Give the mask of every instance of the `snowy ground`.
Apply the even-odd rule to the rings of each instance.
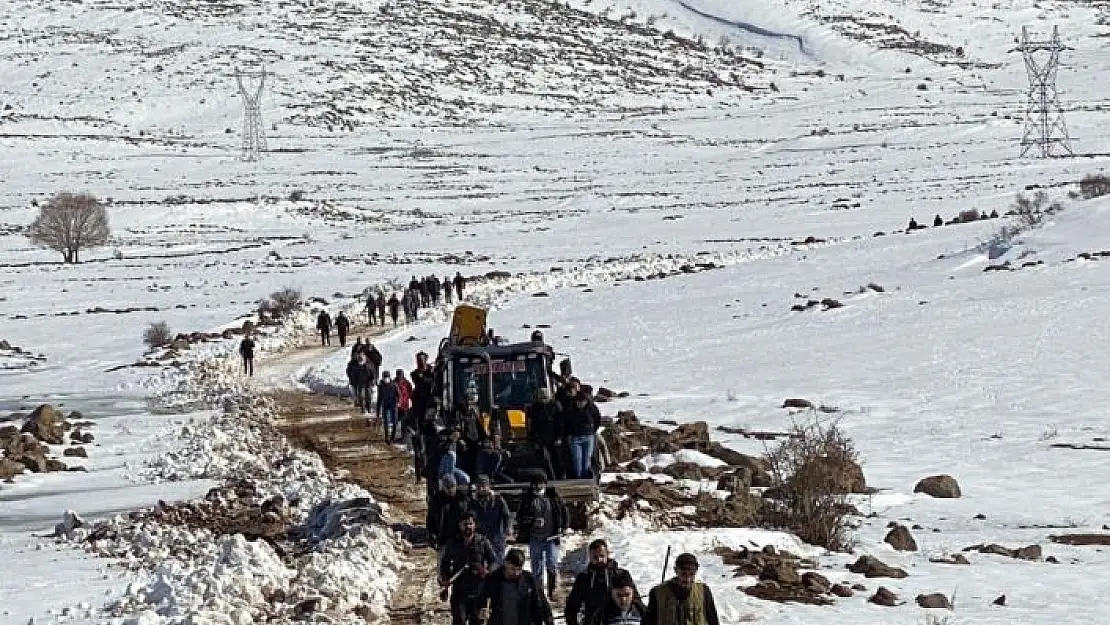
[[[107,370],[142,356],[141,328],[160,318],[181,332],[239,325],[261,297],[289,284],[341,307],[363,288],[426,274],[525,274],[475,291],[477,300],[497,305],[491,323],[505,335],[527,336],[523,324],[551,324],[547,337],[571,353],[582,377],[634,393],[620,403],[644,417],[774,429],[788,422],[781,399],[799,395],[842,408],[842,423],[858,443],[869,483],[885,490],[860,505],[881,515],[860,530],[861,549],[912,571],[909,579],[883,582],[912,603],[892,610],[850,599],[829,608],[782,607],[750,600],[715,566],[705,568],[731,621],[919,623],[914,594],[957,590],[957,622],[1096,622],[1109,609],[1096,586],[1110,564],[1097,549],[1046,545],[1044,524],[1097,529],[1108,520],[1101,452],[1049,448],[1053,441],[1088,443],[1103,435],[1105,260],[1064,261],[1105,246],[1105,205],[1077,202],[1009,254],[1015,266],[1043,258],[1043,266],[988,273],[982,244],[1000,225],[992,221],[873,238],[967,208],[1004,212],[1017,190],[1041,186],[1058,198],[1082,175],[1105,169],[1105,8],[1102,3],[891,3],[791,0],[740,6],[718,0],[633,0],[491,5],[459,0],[433,6],[406,3],[165,2],[134,7],[112,3],[12,3],[0,29],[0,308],[0,338],[24,350],[0,349],[0,399],[13,410],[65,392],[103,422],[85,474],[27,477],[0,488],[0,545],[27,574],[0,582],[0,624],[22,624],[120,590],[125,582],[94,562],[27,536],[50,528],[68,506],[92,517],[201,491],[143,486],[130,480],[146,459],[169,452],[180,417],[151,414],[144,399],[170,389],[183,371]],[[1079,159],[1046,161],[1017,158],[1026,77],[1012,40],[1026,23],[1041,33],[1058,24],[1070,47],[1059,81]],[[19,230],[35,213],[30,203],[60,190],[87,190],[112,200],[113,241],[73,268],[30,246]],[[256,56],[273,72],[263,104],[271,151],[258,165],[238,161],[240,113],[232,67]],[[342,357],[305,352],[265,372],[257,385],[341,385]],[[1028,563],[972,554],[971,568],[929,564],[926,556],[992,540],[1014,547],[1038,541],[1063,564]],[[446,314],[439,312],[379,342],[392,369],[437,343]],[[658,574],[660,546],[680,538],[612,530],[621,555],[645,584]],[[880,542],[889,518],[920,523],[921,554],[894,554]],[[942,471],[959,478],[965,498],[941,502],[910,494],[917,478]],[[237,389],[230,341],[192,348],[181,361],[203,361]],[[640,283],[633,277],[711,259],[724,269]],[[841,299],[841,310],[790,312],[797,294]],[[740,535],[682,537],[699,553]],[[66,588],[65,601],[41,599],[41,588]],[[288,335],[266,340],[266,354],[289,346]],[[760,452],[750,441],[723,438],[743,451]],[[1010,607],[987,607],[1002,592]],[[854,293],[870,282],[885,292]],[[792,246],[811,235],[825,243]],[[843,557],[822,560],[842,571]]]

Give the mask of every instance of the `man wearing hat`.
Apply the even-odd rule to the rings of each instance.
[[[445,475],[440,480],[440,490],[435,493],[427,507],[426,528],[429,538],[429,543],[436,549],[458,535],[458,524],[463,515],[469,510],[469,502],[466,492],[459,488],[455,478],[451,475]]]
[[[704,583],[695,580],[699,565],[694,554],[684,553],[676,558],[674,568],[676,576],[665,582],[656,586],[650,591],[647,609],[641,625],[720,625],[712,593]]]
[[[482,474],[478,476],[475,482],[476,487],[473,498],[470,503],[470,511],[474,513],[478,526],[479,533],[488,539],[492,546],[496,557],[496,566],[500,567],[503,563],[506,545],[506,537],[512,528],[512,515],[506,502],[502,496],[493,492],[489,475]]]

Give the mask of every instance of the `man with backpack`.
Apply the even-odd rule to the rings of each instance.
[[[695,581],[699,565],[695,556],[689,553],[683,553],[676,558],[674,566],[676,576],[651,589],[647,609],[642,621],[642,625],[720,625],[713,596],[709,588],[704,583]]]

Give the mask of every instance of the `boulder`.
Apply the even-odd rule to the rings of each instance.
[[[909,576],[906,572],[900,568],[889,566],[873,556],[861,556],[855,563],[847,565],[847,569],[852,573],[861,574],[868,578],[884,577],[900,579]]]
[[[952,606],[947,597],[942,593],[933,593],[929,594],[919,594],[916,598],[917,605],[922,608],[933,609],[952,609]]]
[[[1017,559],[1036,561],[1042,560],[1042,548],[1038,545],[1034,544],[1015,550],[1013,557]]]
[[[84,447],[77,446],[66,448],[63,452],[63,456],[70,457],[74,457],[87,458],[88,456],[87,452]]]
[[[819,573],[812,571],[808,571],[801,576],[801,583],[810,591],[816,593],[829,593],[831,589],[831,585],[828,579]]]
[[[10,481],[16,476],[22,474],[26,467],[22,463],[6,458],[0,458],[0,480]]]
[[[93,434],[88,432],[83,432],[80,438],[80,441],[85,444],[90,444],[94,442],[95,438]]]
[[[4,449],[12,440],[20,438],[21,432],[19,427],[12,425],[8,425],[6,426],[0,427],[0,449]]]
[[[45,460],[46,472],[67,471],[67,465],[63,462],[54,458],[46,458]]]
[[[884,587],[880,587],[869,600],[869,602],[878,605],[888,607],[895,607],[898,603],[898,598],[896,594]]]
[[[770,563],[765,566],[760,573],[759,578],[762,580],[769,580],[777,582],[784,585],[794,585],[799,584],[803,581],[795,565],[789,561],[783,560],[779,560]]]
[[[40,453],[24,453],[18,460],[29,470],[35,473],[44,473],[49,471],[46,457]]]
[[[709,444],[710,440],[707,422],[701,421],[690,423],[682,423],[667,435],[667,440],[679,448],[705,449]]]
[[[935,558],[929,558],[931,563],[959,565],[969,565],[970,563],[966,557],[959,553],[955,553],[948,558],[939,557]]]
[[[951,475],[938,475],[924,478],[918,482],[914,489],[914,493],[923,493],[936,498],[957,498],[961,497],[961,490],[956,480]]]
[[[50,444],[62,444],[64,440],[64,421],[62,416],[58,411],[48,404],[43,404],[34,410],[23,426],[22,431],[31,434],[41,441]]]
[[[918,551],[918,546],[909,529],[902,525],[896,524],[885,537],[884,541],[892,546],[895,550],[902,551]]]
[[[848,585],[841,583],[830,586],[829,592],[838,597],[845,598],[853,596],[853,590]]]

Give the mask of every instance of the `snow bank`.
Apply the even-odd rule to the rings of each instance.
[[[308,601],[314,606],[308,620],[322,622],[354,622],[383,616],[400,567],[400,540],[383,522],[379,510],[366,490],[335,480],[317,456],[298,450],[269,425],[276,413],[272,402],[199,381],[194,392],[210,401],[220,395],[223,409],[191,420],[165,435],[167,451],[153,460],[144,475],[155,482],[206,479],[251,483],[261,497],[277,497],[289,503],[292,520],[303,527],[305,549],[301,555],[291,555],[269,540],[249,540],[240,533],[220,535],[205,527],[168,525],[138,514],[115,517],[101,525],[69,531],[74,541],[96,538],[83,544],[87,550],[100,556],[121,559],[129,569],[145,572],[142,580],[131,585],[123,598],[108,606],[108,613],[129,623],[242,625],[262,620],[292,620],[297,604]]]
[[[641,459],[641,461],[649,471],[655,467],[664,468],[676,463],[690,463],[705,467],[711,467],[726,466],[725,462],[701,452],[691,449],[683,449],[671,454],[652,454]]]

